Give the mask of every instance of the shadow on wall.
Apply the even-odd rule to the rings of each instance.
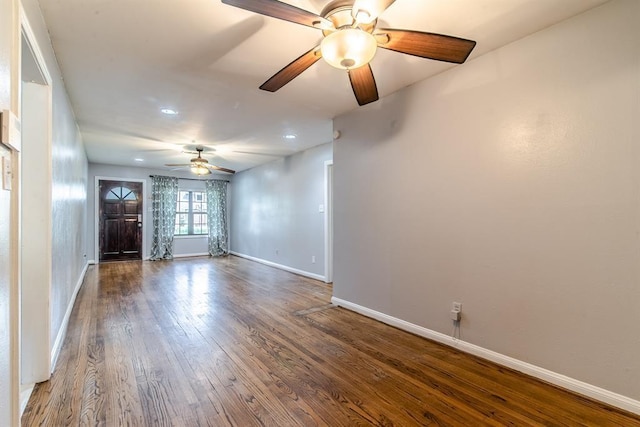
[[[392,141],[396,134],[400,132],[404,125],[404,119],[407,115],[406,113],[414,102],[412,99],[414,92],[401,90],[402,96],[400,96],[396,93],[382,98],[378,101],[357,109],[349,113],[349,120],[355,122],[362,120],[367,122],[367,126],[358,126],[358,136],[350,135],[348,130],[336,129],[341,132],[340,139],[352,139],[365,140],[372,144],[380,144]]]

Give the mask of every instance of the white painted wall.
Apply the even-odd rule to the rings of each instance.
[[[87,200],[87,243],[86,252],[92,261],[97,261],[96,247],[95,206],[95,177],[107,178],[143,180],[145,194],[143,218],[143,259],[148,259],[153,236],[152,221],[151,189],[152,185],[150,175],[174,176],[193,179],[194,175],[188,171],[180,171],[176,172],[138,167],[129,167],[90,163],[88,173],[90,185]],[[174,238],[174,257],[192,255],[204,255],[208,254],[207,236],[200,237]],[[204,189],[204,183],[182,179],[179,183],[180,189]],[[211,174],[208,179],[217,179],[226,180],[230,178],[227,174]]]
[[[324,161],[332,159],[332,143],[327,143],[310,149],[237,174],[233,178],[233,190],[230,209],[231,219],[231,251],[237,253],[318,276],[324,276],[324,213],[319,213],[319,206],[324,203]],[[315,263],[311,262],[315,255]]]
[[[463,302],[462,340],[640,401],[640,164],[640,1],[614,0],[602,6],[468,62],[361,109],[334,119],[334,127],[344,135],[334,146],[335,253],[334,296],[449,336],[453,328],[448,314],[453,301]],[[260,191],[254,191],[254,206],[261,206]],[[255,229],[247,213],[247,229]]]
[[[52,284],[52,216],[48,213],[52,211],[51,197],[52,167],[50,143],[50,121],[51,105],[50,90],[48,86],[32,83],[22,82],[22,101],[21,107],[22,139],[21,166],[22,172],[21,225],[21,306],[21,383],[28,384],[44,381],[49,378],[51,370],[50,362],[51,358],[50,324],[51,318],[50,307]]]

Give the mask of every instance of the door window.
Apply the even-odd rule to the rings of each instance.
[[[126,187],[118,187],[112,188],[106,196],[106,200],[137,200],[137,197],[134,191]]]

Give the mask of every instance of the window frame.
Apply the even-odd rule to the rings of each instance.
[[[179,238],[193,238],[204,237],[208,235],[208,222],[205,218],[206,223],[205,226],[206,229],[204,233],[195,233],[194,230],[197,225],[195,219],[196,216],[204,215],[206,219],[207,217],[208,202],[206,198],[206,191],[203,189],[199,189],[179,188],[176,203],[176,213],[174,223],[174,237]],[[177,233],[178,224],[178,215],[187,215],[187,233]],[[196,211],[194,209],[194,203],[202,203],[204,206],[204,210]],[[201,193],[203,197],[203,201],[199,202],[194,200],[194,193]],[[188,207],[188,211],[177,210],[181,203],[186,203]],[[188,192],[188,201],[181,200],[181,195]],[[202,225],[201,221],[199,224]]]

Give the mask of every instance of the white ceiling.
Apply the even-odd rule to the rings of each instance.
[[[193,156],[180,152],[198,145],[206,146],[204,157],[214,164],[240,171],[332,140],[332,117],[356,108],[375,108],[377,103],[358,107],[345,72],[320,61],[275,94],[262,91],[257,87],[290,62],[319,43],[321,32],[315,29],[259,15],[223,4],[217,0],[39,0],[83,138],[90,162],[169,169],[164,163],[186,163]],[[607,0],[398,0],[381,15],[379,26],[440,33],[475,40],[478,44],[467,61],[602,3]],[[381,98],[409,85],[452,67],[462,67],[380,49],[371,64]],[[318,13],[329,0],[288,0],[290,4]],[[163,115],[159,110],[166,107],[180,111],[176,116]],[[285,139],[285,134],[295,134],[297,139]]]

